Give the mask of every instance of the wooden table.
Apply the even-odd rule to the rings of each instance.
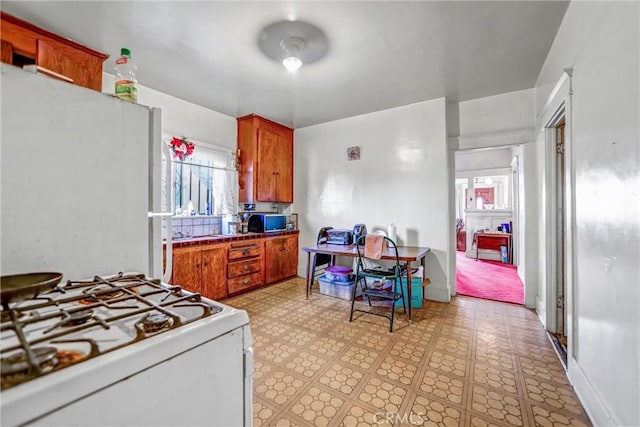
[[[314,278],[310,276],[312,259],[311,261],[311,255],[315,253],[349,257],[358,257],[358,253],[355,245],[341,245],[319,244],[315,246],[309,246],[301,248],[308,254],[306,273],[306,298],[308,299],[310,293]],[[426,276],[425,256],[430,252],[430,248],[426,247],[411,247],[397,246],[399,260],[407,265],[407,276],[408,310],[408,319],[411,320],[411,298],[412,288],[410,263],[414,261],[420,261]],[[384,248],[381,258],[383,260],[395,260],[395,253],[392,248]],[[365,249],[361,245],[361,250]]]
[[[479,249],[496,250],[501,251],[500,246],[507,246],[507,251],[508,263],[511,263],[511,233],[489,233],[485,232],[483,233],[474,233],[474,242],[476,246],[476,261],[478,258],[478,253]]]

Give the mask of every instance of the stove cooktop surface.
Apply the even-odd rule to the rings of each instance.
[[[120,274],[114,276],[100,277],[84,281],[69,281],[32,299],[11,304],[1,311],[0,343],[1,389],[5,390],[14,386],[99,356],[221,312],[223,307],[179,287],[165,284],[138,274]]]

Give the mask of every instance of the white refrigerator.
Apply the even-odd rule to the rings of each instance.
[[[114,268],[124,271],[136,271],[160,278],[162,265],[161,217],[149,218],[148,212],[160,212],[161,110],[122,101],[113,97],[2,64],[1,194],[2,234],[2,253],[1,270],[3,275],[33,271],[60,271],[68,278],[81,278],[113,273]]]
[[[64,280],[80,280],[123,272],[137,272],[156,279],[163,279],[161,221],[161,187],[162,151],[160,110],[122,101],[111,96],[1,64],[1,235],[1,275],[50,271],[64,273]],[[246,312],[215,302],[210,302],[221,309],[212,315],[111,351],[3,390],[0,394],[1,425],[251,425],[252,391],[252,340]],[[5,360],[9,351],[6,336],[14,327],[7,323],[7,313],[3,313],[0,357]],[[106,411],[116,399],[121,407]],[[109,340],[106,329],[96,338]],[[34,331],[34,343],[42,331]],[[185,417],[180,408],[190,410]],[[84,414],[93,413],[89,421]]]

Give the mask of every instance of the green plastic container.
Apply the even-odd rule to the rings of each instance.
[[[412,289],[411,308],[422,308],[423,300],[423,293],[422,280],[419,276],[411,279],[412,285]],[[405,298],[405,302],[408,302],[407,279],[406,277],[402,277],[401,280],[402,281],[403,293]],[[401,298],[395,302],[396,307],[402,308],[403,304]]]

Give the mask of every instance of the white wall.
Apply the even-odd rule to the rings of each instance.
[[[460,101],[457,112],[459,117],[459,135],[449,135],[451,145],[459,150],[520,144],[534,141],[535,137],[534,128],[534,89],[529,89],[461,102]]]
[[[295,192],[292,210],[300,214],[300,247],[315,244],[318,230],[324,226],[351,229],[355,223],[365,223],[369,231],[379,228],[386,229],[391,222],[396,224],[399,243],[403,245],[431,247],[432,252],[427,258],[427,274],[432,283],[427,289],[427,298],[449,301],[449,282],[456,279],[448,273],[448,254],[451,236],[450,224],[448,179],[449,171],[446,137],[445,102],[443,98],[295,130],[294,147],[295,165],[294,172]],[[347,161],[347,147],[360,146],[361,159],[356,161]],[[300,252],[299,275],[303,276],[307,260],[305,252]]]
[[[144,86],[138,83],[138,104],[154,107],[159,107],[162,111],[162,129],[163,133],[179,136],[184,136],[190,139],[217,145],[235,150],[237,146],[237,129],[236,118],[206,108]],[[114,75],[103,73],[102,93],[114,94]]]
[[[533,309],[536,305],[536,299],[539,286],[538,260],[539,256],[537,235],[539,226],[539,209],[538,200],[539,189],[537,179],[540,172],[537,162],[536,147],[534,143],[527,143],[520,147],[518,155],[518,183],[520,197],[518,211],[518,224],[519,228],[518,235],[518,273],[524,285],[525,295],[525,306]]]
[[[533,108],[532,99],[534,95],[534,89],[527,89],[463,102],[459,103],[460,127],[460,135],[478,135],[499,130],[511,130],[532,127]]]
[[[470,171],[486,169],[511,168],[511,161],[513,157],[511,146],[493,149],[465,151],[458,151],[455,155],[455,165],[456,171]]]
[[[536,84],[536,111],[541,111],[554,86],[561,76],[564,68],[574,68],[571,125],[575,181],[575,239],[576,263],[574,284],[576,359],[569,359],[569,376],[594,425],[640,426],[640,284],[639,261],[640,257],[639,146],[639,50],[639,2],[571,2]],[[539,253],[541,261],[549,244],[541,232]],[[538,160],[542,166],[545,160],[543,147],[538,147]],[[540,120],[536,128],[540,133],[544,124]],[[544,284],[541,280],[540,294],[544,295]],[[540,202],[544,202],[544,191],[540,192]]]

